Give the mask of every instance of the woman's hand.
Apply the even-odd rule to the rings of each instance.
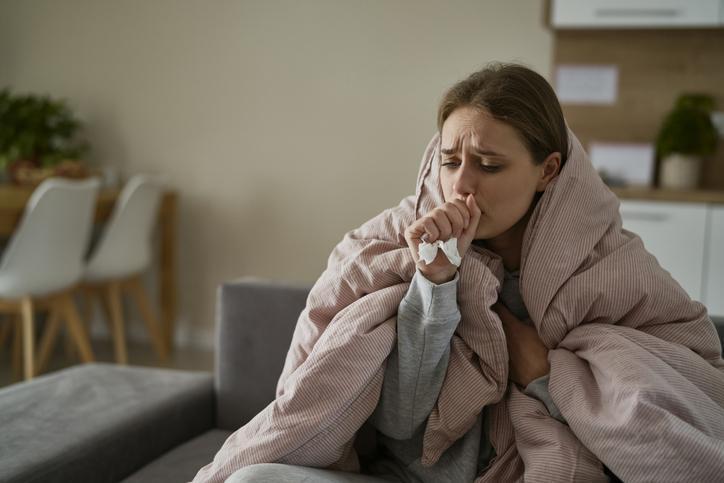
[[[481,213],[472,193],[464,201],[460,200],[449,201],[433,210],[410,225],[405,232],[405,238],[411,251],[413,259],[421,273],[429,280],[436,284],[444,283],[453,279],[458,268],[450,262],[442,251],[438,250],[437,256],[432,263],[428,264],[421,260],[418,253],[418,247],[422,241],[433,243],[438,240],[446,241],[453,237],[457,238],[458,255],[462,258],[472,242],[476,232]]]
[[[510,361],[509,378],[519,385],[525,387],[532,381],[549,373],[550,367],[548,360],[548,350],[539,337],[535,328],[518,320],[502,303],[498,302],[491,308],[498,314],[501,319],[506,338]]]

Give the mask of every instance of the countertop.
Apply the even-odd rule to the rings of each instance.
[[[630,188],[612,187],[611,189],[619,198],[623,199],[653,201],[689,202],[696,203],[720,203],[724,204],[724,191],[710,190],[679,190],[648,188]]]

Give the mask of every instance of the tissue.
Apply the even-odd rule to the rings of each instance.
[[[418,248],[419,257],[427,264],[432,263],[436,257],[438,249],[441,249],[451,263],[457,267],[460,267],[461,259],[457,247],[457,238],[452,238],[444,242],[440,240],[433,243],[421,242]]]

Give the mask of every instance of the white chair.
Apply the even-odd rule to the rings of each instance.
[[[84,275],[84,289],[88,298],[86,306],[87,314],[91,314],[92,300],[96,296],[103,300],[113,339],[116,361],[122,365],[128,362],[122,306],[122,296],[125,291],[133,298],[147,327],[153,344],[158,356],[162,361],[168,358],[168,349],[157,317],[141,280],[142,273],[149,267],[152,260],[152,235],[163,192],[163,185],[161,181],[150,176],[138,175],[130,179],[123,189],[106,228],[102,234],[87,264]]]
[[[0,264],[0,312],[20,318],[16,328],[17,340],[22,339],[23,367],[24,379],[31,379],[36,374],[34,313],[38,310],[50,310],[46,331],[40,344],[40,353],[47,349],[47,345],[64,319],[84,363],[92,361],[93,355],[90,344],[72,298],[72,290],[82,277],[84,265],[83,260],[89,240],[100,182],[96,179],[75,181],[53,178],[45,181],[34,190],[26,206],[22,219],[3,254]]]

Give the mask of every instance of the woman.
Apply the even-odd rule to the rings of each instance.
[[[724,470],[724,380],[719,339],[702,305],[692,301],[644,249],[638,237],[622,229],[616,198],[600,181],[577,140],[567,131],[555,94],[542,77],[519,65],[492,65],[454,86],[443,99],[438,118],[439,135],[432,140],[423,159],[416,193],[347,235],[331,255],[328,267],[310,293],[306,309],[300,316],[274,402],[228,439],[211,464],[199,471],[196,481],[221,481],[235,471],[234,480],[310,478],[321,481],[367,481],[375,477],[299,467],[304,466],[359,471],[359,460],[353,444],[359,428],[369,419],[378,430],[381,449],[365,470],[383,478],[440,481],[516,481],[607,481],[606,467],[625,481],[715,480]],[[423,239],[427,242],[449,241],[429,264],[420,261],[418,250]],[[458,268],[451,244],[462,258]]]
[[[499,302],[494,308],[503,323],[510,359],[510,380],[526,389],[526,393],[543,401],[553,416],[563,420],[547,391],[548,351],[532,325],[521,323],[529,318],[518,288],[520,262],[524,231],[541,193],[558,173],[568,153],[568,135],[560,107],[552,90],[543,78],[522,66],[509,65],[490,67],[474,74],[448,91],[441,104],[438,119],[440,134],[440,180],[445,202],[411,224],[405,231],[405,237],[418,269],[398,310],[397,321],[398,344],[388,361],[381,399],[372,420],[391,459],[373,465],[377,473],[389,473],[404,481],[470,481],[487,467],[494,454],[481,416],[477,424],[432,467],[421,465],[422,434],[419,430],[432,410],[446,372],[451,338],[460,319],[456,298],[457,268],[441,249],[433,261],[426,263],[419,256],[419,244],[456,239],[458,255],[463,257],[473,242],[502,257],[504,273]],[[499,101],[500,91],[512,91],[518,94]]]

